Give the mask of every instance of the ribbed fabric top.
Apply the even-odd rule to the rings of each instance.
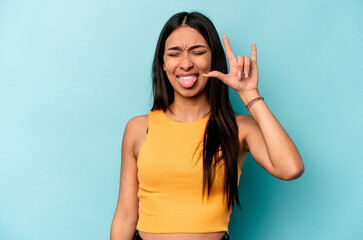
[[[138,192],[139,204],[139,217],[136,229],[142,231],[153,233],[197,233],[227,231],[231,212],[226,210],[226,204],[223,198],[223,183],[224,165],[220,165],[216,174],[209,199],[206,194],[202,200],[203,176],[203,161],[201,152],[203,148],[201,143],[209,116],[198,121],[187,123],[178,122],[168,118],[162,110],[149,111],[149,125],[148,132],[139,152],[137,161],[139,188]],[[241,174],[241,169],[237,165],[238,171],[238,185]]]

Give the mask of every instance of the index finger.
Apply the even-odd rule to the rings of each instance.
[[[233,60],[235,60],[235,58],[232,50],[228,39],[225,33],[223,33],[223,42],[225,49],[226,53],[229,63],[232,63]]]

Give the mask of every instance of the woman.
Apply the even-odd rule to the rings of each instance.
[[[304,167],[301,157],[293,142],[266,105],[258,90],[257,46],[253,43],[251,57],[234,56],[227,37],[223,33],[223,41],[230,68],[228,75],[224,51],[213,23],[205,16],[196,12],[189,13],[181,12],[171,17],[163,28],[158,41],[153,64],[153,82],[154,104],[152,110],[146,115],[134,117],[126,125],[122,146],[122,159],[120,189],[118,202],[111,228],[111,239],[178,240],[210,240],[229,239],[228,230],[229,217],[235,202],[239,207],[238,188],[241,171],[247,152],[250,152],[255,161],[271,174],[279,179],[292,180],[302,175]],[[237,92],[252,115],[238,115],[233,113],[228,96],[228,86]]]

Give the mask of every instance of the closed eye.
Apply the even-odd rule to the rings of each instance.
[[[194,45],[187,50],[188,52],[193,54],[194,55],[202,55],[206,53],[208,52],[206,51],[204,51],[208,49],[208,47],[204,45]],[[180,54],[183,50],[183,48],[179,46],[173,46],[175,47],[171,47],[166,50],[168,52],[167,55],[172,57],[177,56],[181,55]],[[169,52],[170,51],[172,52]]]
[[[181,53],[169,53],[168,56],[177,56]]]
[[[206,53],[206,51],[198,52],[195,51],[191,53],[194,55],[202,55]],[[181,54],[179,53],[170,53],[167,55],[172,57],[174,56],[178,56]]]
[[[192,52],[193,54],[198,55],[202,55],[206,53],[205,51],[201,52]]]

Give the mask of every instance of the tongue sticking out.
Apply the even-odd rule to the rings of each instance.
[[[179,84],[183,87],[185,88],[189,88],[193,86],[197,79],[197,75],[196,75],[192,77],[178,77]]]

